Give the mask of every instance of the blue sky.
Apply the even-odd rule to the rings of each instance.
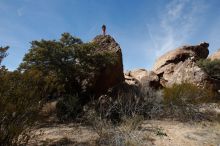
[[[2,62],[11,70],[16,69],[21,62],[24,54],[28,52],[31,40],[50,39],[58,39],[63,32],[69,32],[73,35],[79,37],[85,42],[92,40],[97,35],[101,33],[101,24],[107,24],[107,33],[114,37],[121,47],[123,54],[124,70],[131,70],[137,68],[142,68],[151,69],[157,57],[166,52],[182,45],[191,44],[197,44],[203,41],[210,42],[210,53],[214,52],[220,48],[220,0],[130,0],[0,0],[0,46],[10,45],[9,56]]]

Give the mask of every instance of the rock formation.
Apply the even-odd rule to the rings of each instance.
[[[102,69],[102,72],[95,78],[97,78],[96,82],[94,86],[95,89],[94,90],[95,92],[100,93],[104,92],[109,88],[117,85],[124,81],[123,66],[122,58],[122,54],[121,49],[118,43],[109,35],[97,35],[92,41],[92,42],[96,43],[98,47],[97,47],[95,51],[99,51],[99,52],[103,51],[107,51],[113,53],[113,54],[116,58],[116,63],[113,65],[106,66],[106,67]]]
[[[160,83],[159,77],[153,72],[152,71],[148,71],[144,69],[135,69],[137,70],[127,72],[126,74],[125,72],[125,78],[127,83],[130,84],[136,84],[138,86],[147,86],[157,89],[161,86]]]
[[[208,58],[207,57],[209,53],[209,52],[208,48],[209,44],[204,42],[199,45],[193,46],[184,46],[168,52],[156,60],[156,63],[154,65],[153,70],[158,73],[157,74],[161,72],[161,69],[165,66],[169,64],[176,64],[182,61],[184,61],[188,59],[189,58],[195,60]]]
[[[196,61],[200,59],[204,59],[208,57],[209,52],[208,48],[209,44],[205,42],[195,46],[184,46],[171,51],[162,56],[158,59],[157,60],[153,68],[153,71],[159,76],[161,84],[166,87],[171,86],[176,83],[177,84],[179,84],[183,82],[189,82],[194,84],[198,86],[204,87],[208,86],[210,82],[209,77],[202,69],[197,66]]]
[[[184,82],[188,82],[204,88],[207,87],[212,87],[216,88],[220,84],[219,81],[212,80],[209,75],[198,66],[196,62],[201,59],[206,59],[209,53],[208,49],[209,45],[208,43],[204,42],[198,45],[192,46],[184,46],[168,52],[157,59],[155,63],[152,71],[148,71],[144,69],[139,69],[127,72],[128,73],[123,74],[122,52],[120,47],[112,37],[108,35],[104,36],[105,35],[100,35],[96,37],[91,41],[97,43],[99,47],[97,47],[96,51],[108,51],[116,55],[117,60],[116,64],[110,66],[106,66],[102,71],[97,78],[97,81],[94,86],[96,91],[100,93],[108,90],[106,89],[116,86],[124,81],[130,85],[134,85],[138,87],[144,86],[148,86],[157,89],[161,87],[169,87],[175,84],[180,84]],[[219,57],[220,51],[208,57],[212,59]],[[218,82],[218,85],[216,86],[216,82]]]
[[[216,90],[220,90],[220,81],[209,76],[203,69],[198,66],[197,61],[201,59],[206,59],[209,53],[208,46],[209,48],[209,44],[205,42],[201,43],[201,44],[193,46],[184,46],[173,50],[168,52],[157,59],[153,67],[153,71],[148,71],[144,69],[140,69],[129,71],[125,74],[125,80],[127,84],[132,85],[136,85],[137,87],[146,86],[156,89],[163,87],[170,87],[174,84],[180,84],[184,82],[188,82],[200,87],[205,88],[207,87]],[[220,59],[220,49],[219,51],[208,57],[212,60],[216,59]]]
[[[218,51],[208,57],[208,59],[215,60],[216,59],[220,59],[220,48]]]

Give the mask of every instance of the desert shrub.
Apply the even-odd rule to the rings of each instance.
[[[35,88],[40,94],[40,98],[48,100],[55,99],[61,99],[58,104],[57,108],[58,108],[57,114],[60,120],[68,119],[67,117],[71,118],[75,117],[81,107],[80,105],[88,102],[90,96],[94,93],[93,88],[95,82],[96,84],[96,78],[101,72],[104,67],[111,65],[116,63],[116,59],[113,54],[106,51],[98,52],[96,50],[99,46],[94,43],[84,43],[78,38],[71,36],[68,32],[61,35],[60,40],[49,40],[31,41],[31,47],[28,53],[24,55],[23,61],[20,65],[18,71],[23,74],[31,75],[34,82]]]
[[[96,145],[105,145],[124,146],[143,145],[147,145],[149,144],[148,141],[143,141],[141,133],[138,131],[144,119],[143,116],[136,116],[128,118],[123,118],[121,122],[119,124],[115,125],[113,124],[109,121],[105,119],[95,118],[92,119],[92,126],[95,132],[99,135],[99,139],[96,140]]]
[[[0,66],[0,84],[1,82],[0,89],[0,145],[16,145],[20,142],[25,143],[28,138],[25,133],[28,127],[34,123],[38,113],[39,105],[40,107],[38,96],[39,98],[38,92],[35,92],[34,83],[31,77],[26,74],[22,74],[16,71],[10,73],[4,66]],[[0,47],[0,63],[7,55],[6,51],[7,51],[9,47]]]
[[[164,88],[163,92],[164,98],[164,105],[165,103],[164,110],[167,112],[164,112],[164,116],[168,118],[174,118],[178,120],[185,121],[190,121],[192,120],[197,121],[204,120],[208,118],[207,116],[200,112],[198,105],[200,105],[197,103],[204,103],[211,101],[214,96],[214,93],[209,89],[202,89],[192,84],[188,83],[183,83],[181,84],[174,84],[172,87],[168,88]]]
[[[197,62],[198,66],[202,68],[205,72],[213,78],[218,79],[220,79],[220,59],[213,60],[213,61],[209,59],[203,59],[205,60],[200,60]]]
[[[0,89],[0,141],[1,145],[16,145],[20,143],[18,142],[25,142],[29,138],[25,136],[25,132],[29,126],[34,125],[35,121],[38,116],[38,111],[40,107],[38,96],[38,92],[35,92],[34,85],[31,79],[27,76],[15,71],[16,72],[1,71],[0,74],[0,80],[1,84]]]
[[[58,114],[61,119],[65,119],[74,113],[73,109],[78,109],[81,104],[85,104],[89,100],[89,96],[93,94],[94,83],[96,82],[96,77],[100,74],[103,67],[116,63],[113,54],[105,51],[99,52],[95,51],[99,46],[94,43],[84,43],[78,38],[72,36],[68,33],[64,33],[59,40],[48,40],[32,41],[30,51],[24,56],[23,61],[20,65],[19,70],[20,72],[33,75],[33,80],[37,81],[36,87],[41,94],[42,92],[42,99],[55,99],[62,98],[57,107],[62,109],[58,109]],[[62,116],[63,111],[67,110],[67,113]],[[75,105],[75,99],[78,102]],[[70,107],[68,104],[75,107]],[[68,113],[72,113],[69,116]]]
[[[184,105],[187,103],[195,103],[208,101],[214,97],[214,94],[211,89],[203,89],[194,85],[190,83],[184,83],[180,84],[174,84],[172,87],[168,88],[164,88],[163,92],[164,98],[164,102],[166,103],[180,105]]]
[[[78,113],[81,108],[81,106],[78,99],[79,99],[78,95],[73,96],[71,95],[65,95],[65,96],[61,98],[58,102],[56,106],[57,117],[58,117],[60,121],[66,121],[71,120],[76,118],[74,117],[76,117]]]
[[[141,115],[148,119],[153,117],[160,113],[162,96],[161,91],[157,91],[148,87],[144,87],[141,89],[136,90],[132,90],[130,87],[129,91],[120,91],[116,97],[108,96],[109,95],[104,95],[100,97],[98,103],[97,101],[96,109],[97,113],[102,117],[100,118],[105,118],[117,123],[118,122],[123,118],[129,117],[133,117],[139,115]]]
[[[93,83],[95,83],[96,76],[100,73],[102,68],[110,64],[114,64],[116,60],[112,53],[106,52],[99,52],[95,51],[98,45],[94,43],[84,43],[79,39],[72,36],[68,33],[64,33],[58,41],[45,40],[37,41],[32,41],[31,48],[24,58],[19,68],[20,72],[33,72],[31,71],[39,72],[40,75],[38,79],[45,83],[41,86],[43,86],[48,96],[56,98],[63,94],[69,94],[71,95],[84,93],[82,94],[90,94]]]

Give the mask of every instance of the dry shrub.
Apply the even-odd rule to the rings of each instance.
[[[207,90],[201,89],[191,84],[185,83],[181,85],[174,85],[173,87],[164,89],[163,91],[157,91],[146,86],[141,88],[126,87],[120,88],[123,90],[111,91],[111,94],[102,95],[98,100],[92,100],[84,109],[86,114],[85,115],[92,126],[99,136],[99,138],[96,142],[97,145],[130,146],[137,145],[149,145],[153,140],[145,140],[140,134],[140,130],[142,122],[146,119],[151,119],[172,118],[176,120],[185,121],[198,121],[206,119],[203,113],[200,112],[197,103],[199,103],[204,99],[209,99],[212,94]],[[155,132],[158,135],[166,136],[166,133],[165,133],[159,129]]]
[[[164,96],[164,111],[165,109],[164,115],[169,118],[174,118],[183,121],[196,121],[207,120],[208,116],[201,112],[200,112],[199,108],[199,104],[204,103],[206,103],[212,100],[215,94],[209,89],[202,89],[192,84],[188,83],[184,83],[180,84],[175,84],[171,87],[170,88],[166,88],[163,90]]]
[[[184,83],[180,84],[174,84],[172,87],[168,88],[164,88],[163,93],[164,91],[164,102],[166,103],[170,103],[178,105],[185,105],[186,103],[190,103],[194,104],[198,103],[211,101],[214,97],[215,96],[214,92],[210,89],[203,89],[196,86],[190,83]]]
[[[85,106],[84,105],[84,110],[85,114],[83,115],[88,119],[87,124],[91,124],[94,129],[99,136],[99,138],[96,142],[97,145],[101,145],[124,146],[148,145],[151,141],[147,141],[142,138],[140,131],[140,127],[144,119],[154,118],[161,113],[162,107],[161,102],[163,97],[161,91],[156,91],[148,87],[144,87],[140,89],[130,87],[126,87],[121,90],[114,93],[115,97],[109,94],[107,95],[102,95],[98,100],[94,100]]]
[[[116,97],[112,97],[108,95],[102,95],[96,105],[96,109],[97,113],[99,113],[102,118],[105,118],[110,120],[114,122],[118,122],[120,121],[122,117],[133,117],[137,115],[142,115],[146,118],[152,118],[156,116],[160,113],[162,109],[161,105],[162,97],[162,93],[161,91],[157,91],[148,87],[143,87],[137,91],[138,90],[132,90],[132,88],[128,91],[119,91]]]
[[[102,119],[97,119],[93,121],[93,127],[99,136],[99,138],[96,142],[97,145],[108,146],[106,145],[119,146],[126,146],[147,145],[148,141],[144,141],[141,136],[141,134],[138,130],[143,121],[144,118],[141,116],[136,116],[132,118],[125,117],[127,118],[123,118],[123,119],[120,124],[116,125],[113,125],[110,121]]]
[[[56,101],[50,101],[44,104],[42,107],[40,114],[46,117],[47,116],[49,116],[55,113],[56,111],[56,105],[58,101],[59,100],[54,100]]]

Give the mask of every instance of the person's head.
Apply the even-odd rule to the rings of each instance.
[[[106,34],[106,25],[102,25],[103,36],[104,35]]]
[[[106,25],[103,24],[102,27],[103,30],[106,30]]]

